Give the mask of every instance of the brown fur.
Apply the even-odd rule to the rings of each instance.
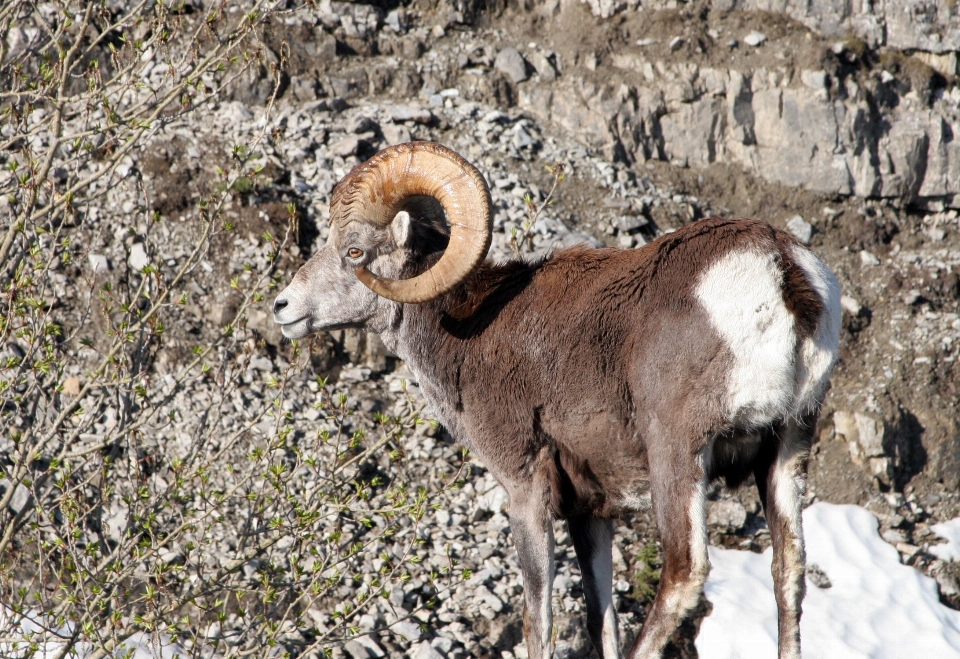
[[[510,496],[510,523],[524,576],[525,624],[530,659],[548,659],[551,652],[551,587],[555,565],[551,517],[567,517],[583,572],[590,633],[603,659],[620,656],[611,593],[611,518],[642,506],[649,495],[665,555],[659,591],[630,658],[658,656],[685,614],[697,603],[708,569],[703,511],[706,483],[719,478],[735,486],[753,472],[762,492],[775,551],[774,574],[781,627],[781,659],[799,659],[799,624],[803,553],[798,524],[804,467],[823,383],[838,337],[818,336],[818,323],[827,318],[831,330],[839,325],[833,298],[829,315],[796,258],[798,242],[761,221],[712,218],[681,229],[637,250],[569,248],[537,262],[478,266],[451,258],[435,207],[411,202],[406,215],[376,230],[367,222],[332,227],[329,241],[274,304],[286,336],[297,337],[318,329],[355,325],[378,331],[415,372],[433,410],[457,439],[477,453]],[[778,263],[783,304],[791,314],[778,313],[771,345],[780,349],[778,379],[751,391],[749,380],[768,366],[743,359],[743,337],[762,336],[762,325],[750,326],[732,347],[721,335],[738,337],[732,318],[721,317],[728,300],[702,300],[701,277],[728,254],[754,251],[765,268],[771,257]],[[452,271],[470,273],[447,281],[452,288],[421,304],[390,302],[357,273],[367,262],[349,262],[343,251],[357,244],[382,274],[408,279],[446,260]],[[818,360],[800,402],[788,377],[808,337],[819,337]],[[740,396],[740,409],[731,409],[731,395]],[[754,400],[757,414],[741,414]],[[836,282],[828,277],[823,281],[835,294]],[[792,330],[796,345],[782,344]],[[761,299],[756,314],[774,301]],[[779,483],[780,502],[769,489]]]
[[[714,219],[699,222],[637,250],[570,248],[556,252],[551,259],[532,263],[485,264],[459,288],[433,302],[404,308],[404,326],[419,338],[408,343],[420,354],[413,360],[430,366],[423,376],[433,382],[442,396],[457,392],[451,406],[463,424],[461,434],[499,475],[515,479],[536,463],[548,470],[553,513],[560,517],[589,513],[609,518],[624,512],[617,497],[629,494],[627,482],[641,484],[648,468],[647,447],[652,419],[668,424],[686,434],[690,456],[724,433],[734,438],[738,432],[723,419],[719,382],[723,382],[731,358],[691,292],[699,273],[730,246],[778,249],[785,270],[784,299],[804,336],[814,332],[823,305],[788,252],[793,240],[761,221]],[[740,456],[734,452],[710,470],[713,477],[729,476],[734,484],[749,473],[754,451]],[[540,451],[546,451],[552,459],[538,462]]]

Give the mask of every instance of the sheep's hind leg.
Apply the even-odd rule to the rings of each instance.
[[[709,569],[705,516],[706,474],[701,460],[692,461],[684,452],[690,449],[681,442],[651,442],[649,453],[652,502],[664,556],[658,592],[641,632],[629,655],[629,659],[653,659],[661,656],[665,646],[681,622],[699,602]]]
[[[580,565],[587,608],[587,627],[592,641],[601,659],[617,659],[621,657],[616,613],[613,606],[612,589],[613,570],[612,557],[613,521],[586,515],[569,518],[568,527]]]
[[[805,490],[807,463],[816,418],[807,418],[800,421],[789,420],[777,428],[771,449],[758,459],[755,475],[771,537],[773,552],[772,572],[778,609],[779,659],[800,659],[800,621],[805,590],[805,554],[801,522],[802,501]]]
[[[509,516],[512,536],[518,555],[524,582],[524,633],[529,659],[550,659],[553,654],[552,631],[552,589],[555,569],[553,519],[547,503],[546,489],[535,486],[511,491]]]

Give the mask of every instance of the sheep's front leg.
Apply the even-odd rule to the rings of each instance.
[[[512,491],[510,499],[510,521],[512,537],[518,553],[524,582],[524,632],[529,659],[549,659],[553,656],[551,595],[555,570],[554,543],[552,516],[547,505],[546,492],[535,490]]]

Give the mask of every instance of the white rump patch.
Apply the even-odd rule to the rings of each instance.
[[[800,358],[797,371],[796,398],[796,406],[795,413],[812,411],[818,403],[826,388],[831,370],[838,357],[841,320],[841,292],[839,282],[827,266],[809,250],[796,246],[792,250],[792,256],[804,272],[810,284],[820,297],[824,307],[814,335],[803,342],[799,352]]]
[[[791,405],[795,389],[795,359],[796,341],[794,317],[785,306],[781,287],[783,274],[777,263],[776,254],[741,251],[726,254],[708,268],[701,277],[695,291],[698,299],[708,313],[713,326],[725,341],[733,354],[734,362],[727,384],[727,408],[731,420],[753,426],[765,424],[782,417]]]

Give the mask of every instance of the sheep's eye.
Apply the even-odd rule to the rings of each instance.
[[[350,258],[355,259],[362,257],[364,253],[362,249],[356,248],[351,248],[347,250],[347,254]]]

